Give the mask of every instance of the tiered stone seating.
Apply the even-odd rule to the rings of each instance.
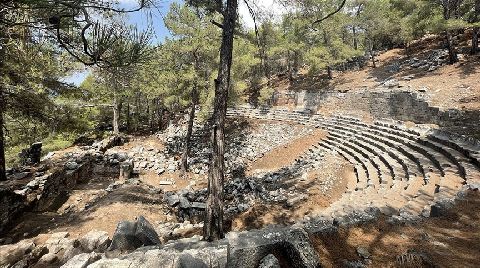
[[[453,200],[464,184],[480,182],[480,154],[477,148],[473,147],[449,138],[449,134],[439,135],[434,133],[424,134],[425,131],[413,128],[406,128],[401,122],[377,121],[371,124],[364,122],[357,118],[336,116],[332,117],[325,117],[304,111],[289,111],[285,109],[255,109],[241,107],[227,110],[227,115],[233,117],[242,117],[293,122],[327,130],[328,136],[310,149],[302,158],[318,159],[314,156],[326,151],[334,151],[353,165],[357,181],[349,181],[344,195],[323,212],[321,216],[337,218],[376,207],[384,214],[404,218],[409,218],[429,215],[431,207],[439,202]]]

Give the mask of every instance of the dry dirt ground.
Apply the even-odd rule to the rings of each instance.
[[[313,215],[327,207],[333,202],[340,198],[345,191],[349,180],[356,180],[354,172],[353,166],[337,154],[329,154],[324,157],[324,161],[320,167],[311,171],[300,178],[292,178],[283,182],[280,188],[288,189],[293,187],[300,192],[308,195],[303,201],[291,207],[278,204],[258,204],[241,214],[232,221],[232,230],[241,230],[256,229],[275,224],[284,225],[290,225],[302,219],[306,216]]]
[[[263,172],[274,171],[286,166],[292,163],[295,159],[299,157],[304,153],[313,145],[318,143],[318,142],[326,137],[326,132],[322,130],[316,130],[309,135],[304,136],[292,141],[286,145],[278,147],[272,150],[256,161],[252,163],[247,174],[247,175],[259,172]]]
[[[299,76],[295,81],[291,82],[283,76],[272,81],[274,86],[280,94],[284,95],[289,91],[311,90],[315,91],[327,91],[334,90],[342,92],[361,90],[373,90],[383,82],[390,79],[398,79],[401,87],[395,90],[424,91],[431,105],[445,109],[452,108],[464,110],[480,110],[480,55],[473,56],[466,54],[462,54],[458,63],[451,65],[444,65],[432,72],[413,68],[404,68],[395,73],[389,72],[391,66],[402,63],[409,59],[416,58],[420,60],[426,59],[432,49],[441,49],[443,40],[436,36],[429,36],[411,44],[408,52],[404,49],[395,49],[383,52],[376,59],[376,69],[370,61],[366,68],[356,71],[334,72],[333,80],[327,80],[325,74],[312,77],[305,74],[305,70],[301,71]],[[294,100],[283,96],[277,104],[281,106],[294,107]],[[461,41],[459,51],[468,50],[466,39]],[[332,104],[322,112],[328,114],[335,110],[335,104]],[[413,76],[410,81],[403,80],[407,76]],[[356,116],[364,116],[368,118],[369,114],[360,114]]]
[[[163,193],[169,191],[176,191],[187,188],[194,190],[206,188],[207,184],[206,175],[188,173],[186,178],[181,177],[180,172],[159,174],[152,172],[142,171],[138,176],[139,184],[135,185],[128,184],[111,192],[104,191],[108,186],[115,182],[115,178],[106,176],[93,178],[87,183],[77,185],[70,193],[65,193],[56,210],[48,212],[36,212],[26,213],[18,219],[18,223],[6,236],[16,241],[26,238],[37,237],[41,240],[48,233],[67,231],[72,238],[78,238],[92,230],[103,230],[112,235],[118,222],[124,220],[133,220],[140,215],[145,215],[150,222],[157,224],[177,221],[176,217],[163,200]],[[316,196],[322,199],[321,206],[315,206],[319,201],[306,200],[304,205],[291,208],[284,208],[280,206],[277,210],[264,213],[263,217],[271,220],[245,221],[251,216],[251,211],[239,215],[234,230],[257,228],[266,224],[275,223],[275,218],[282,214],[287,220],[277,222],[286,224],[302,218],[312,210],[325,208],[333,197],[337,198],[344,190],[343,184],[339,182],[337,191],[324,196],[315,188],[316,183],[320,183],[321,174],[313,173],[296,186],[310,192],[311,196]],[[269,170],[273,171],[289,165],[312,145],[318,142],[326,136],[325,132],[318,130],[271,150],[250,165],[249,172],[255,173],[259,171]],[[166,147],[155,135],[145,137],[136,137],[124,145],[115,148],[116,152],[127,151],[132,148],[140,146],[162,150]],[[270,124],[275,122],[253,120],[247,122],[249,131],[255,132],[260,124]],[[72,152],[81,149],[76,146],[56,153],[56,157],[68,152]],[[280,187],[288,188],[294,186],[295,180],[290,180]],[[172,180],[174,185],[160,185],[159,181]],[[353,168],[344,165],[340,168],[348,170],[347,174],[353,174]],[[305,126],[291,124],[298,132]],[[325,171],[338,172],[325,167]],[[338,180],[342,181],[342,174],[338,174]]]
[[[469,192],[465,200],[459,201],[447,215],[437,218],[430,218],[418,223],[395,225],[387,223],[382,219],[376,222],[346,229],[339,229],[339,231],[312,237],[316,249],[319,254],[323,267],[342,267],[345,260],[353,261],[361,259],[357,251],[359,247],[367,250],[371,256],[368,267],[469,267],[473,268],[480,267],[480,191]],[[413,257],[402,262],[399,256],[414,252]],[[418,257],[423,254],[423,258]]]

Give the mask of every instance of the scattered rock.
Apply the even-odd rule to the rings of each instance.
[[[133,168],[134,166],[133,161],[125,161],[120,164],[120,172],[119,179],[122,180],[126,180],[130,179],[133,172]]]
[[[191,205],[192,208],[196,209],[205,210],[206,208],[206,203],[198,202],[192,202]]]
[[[400,86],[399,81],[395,79],[391,79],[386,81],[382,84],[386,87],[391,88],[395,88]]]
[[[79,167],[78,163],[71,161],[69,163],[68,161],[65,165],[65,168],[68,170],[75,170]]]
[[[180,199],[178,195],[174,194],[172,195],[166,195],[166,197],[168,205],[172,207],[177,205],[180,201]]]
[[[356,250],[358,255],[362,258],[365,259],[369,259],[371,255],[367,248],[362,246],[358,246]]]
[[[258,268],[280,268],[280,264],[278,260],[273,254],[269,254],[261,260],[260,265],[259,264]]]
[[[13,176],[14,179],[16,180],[20,180],[25,178],[29,176],[30,173],[28,172],[18,172],[20,173],[15,173]]]
[[[304,194],[301,194],[297,196],[290,199],[288,199],[286,203],[287,207],[292,207],[297,204],[306,199],[308,196]]]
[[[83,253],[75,256],[69,260],[63,265],[60,267],[65,268],[85,268],[90,264],[100,259],[101,257],[100,255],[94,252],[90,253]]]
[[[99,231],[93,230],[88,233],[81,238],[79,240],[83,250],[86,252],[90,252],[94,251],[98,252],[102,252],[106,251],[111,241],[109,238],[108,233],[104,231]]]
[[[191,205],[187,198],[182,196],[180,196],[179,199],[179,207],[182,209],[187,209],[191,207]]]
[[[248,204],[239,204],[237,207],[237,208],[239,212],[243,212],[247,210],[248,210],[249,206]]]
[[[352,261],[344,260],[343,263],[343,267],[346,268],[366,268],[367,266],[360,261]]]
[[[24,240],[12,245],[8,245],[0,246],[0,256],[2,256],[2,258],[0,258],[0,267],[7,267],[12,264],[16,263],[29,253],[35,248],[35,244],[30,240]]]
[[[56,254],[52,253],[48,253],[44,255],[39,259],[38,264],[42,265],[46,265],[47,266],[52,264],[58,261],[58,256]]]

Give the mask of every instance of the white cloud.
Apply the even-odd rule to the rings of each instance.
[[[280,19],[280,15],[281,15],[287,12],[286,8],[275,0],[252,0],[254,1],[249,1],[249,5],[253,10],[257,17],[262,14],[272,14],[274,19]],[[239,14],[241,18],[244,25],[248,28],[254,28],[254,21],[247,6],[243,0],[239,0]]]

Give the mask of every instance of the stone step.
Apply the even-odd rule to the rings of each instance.
[[[363,189],[369,187],[373,187],[374,183],[371,180],[376,178],[375,174],[378,172],[375,168],[370,161],[369,161],[362,155],[358,152],[347,146],[335,140],[328,139],[323,141],[324,142],[330,145],[336,149],[340,149],[352,156],[363,168],[366,176],[364,180],[363,178],[363,177],[359,175],[359,180],[357,187]],[[359,173],[363,173],[360,170]],[[363,180],[360,181],[361,177]]]
[[[368,160],[375,169],[376,170],[369,171],[370,181],[373,185],[378,186],[383,183],[386,184],[389,180],[390,182],[393,180],[391,176],[390,169],[380,160],[378,155],[369,151],[362,147],[350,141],[339,135],[333,133],[329,133],[328,138],[336,141],[343,144],[348,147],[352,149],[358,153],[363,156],[363,158]]]
[[[396,154],[391,151],[395,150],[385,148],[382,144],[360,135],[356,133],[343,131],[344,130],[336,130],[328,126],[325,126],[330,133],[334,133],[341,136],[351,139],[352,142],[360,146],[366,150],[373,152],[378,155],[381,161],[390,169],[391,175],[393,179],[408,179],[408,168],[405,164],[403,160]],[[356,139],[352,139],[349,137],[355,137]]]
[[[431,171],[438,170],[443,177],[444,171],[439,162],[439,161],[424,148],[420,145],[414,143],[414,141],[406,140],[400,137],[374,129],[365,124],[357,124],[355,126],[357,130],[364,134],[375,135],[376,139],[380,140],[389,141],[388,145],[391,147],[399,148],[404,154],[417,163],[421,172],[423,176],[426,171]],[[341,124],[345,126],[352,127],[352,124],[347,123],[344,121],[335,121],[336,123]]]
[[[364,133],[354,129],[348,127],[336,125],[325,122],[323,124],[329,127],[331,132],[333,128],[333,130],[338,131],[343,131],[351,133],[355,133],[359,139],[363,141],[372,143],[381,144],[384,148],[388,148],[386,152],[394,150],[394,154],[398,158],[402,158],[401,162],[402,161],[406,167],[405,169],[409,177],[411,176],[415,176],[419,174],[423,174],[423,167],[418,163],[420,163],[415,157],[407,151],[401,146],[397,146],[393,143],[386,139],[381,138],[368,133]]]
[[[372,127],[381,131],[387,131],[398,136],[415,141],[416,142],[432,149],[442,154],[451,161],[454,162],[458,169],[458,173],[463,177],[465,174],[465,169],[460,165],[462,164],[469,163],[473,165],[474,169],[480,170],[480,164],[477,158],[473,156],[476,152],[463,147],[454,142],[440,138],[434,135],[427,135],[427,137],[423,137],[420,133],[414,130],[384,122],[377,122]]]
[[[360,169],[362,169],[360,163],[357,162],[353,157],[339,149],[336,150],[329,145],[325,143],[319,143],[319,146],[330,151],[335,151],[354,166],[354,170],[356,178],[356,180],[355,181],[349,180],[347,183],[347,192],[352,192],[357,190],[357,184],[360,180],[359,176],[364,176],[365,172]],[[364,180],[363,177],[362,180]]]

